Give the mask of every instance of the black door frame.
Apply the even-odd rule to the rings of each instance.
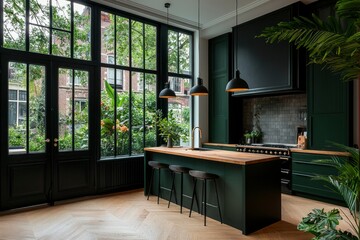
[[[21,54],[2,54],[1,59],[1,74],[2,80],[0,84],[0,91],[2,98],[0,104],[1,116],[0,129],[0,133],[2,137],[0,149],[1,154],[0,189],[0,209],[8,209],[38,204],[46,203],[53,204],[54,201],[73,197],[93,194],[95,193],[96,165],[95,153],[96,145],[95,137],[96,131],[96,111],[89,111],[89,149],[86,155],[87,157],[88,171],[85,175],[87,178],[87,186],[83,186],[61,193],[53,191],[59,189],[59,168],[58,163],[59,155],[53,147],[53,140],[57,134],[54,127],[57,123],[57,82],[56,84],[58,68],[67,68],[72,69],[85,70],[89,72],[89,104],[96,109],[96,101],[94,77],[95,75],[95,65],[79,63],[76,64],[65,61],[61,61],[51,60],[47,55],[42,58],[32,57],[31,55]],[[46,125],[46,138],[50,138],[50,142],[46,144],[46,149],[45,153],[9,155],[8,148],[8,82],[8,62],[17,62],[27,64],[42,65],[46,67],[45,74],[46,74],[45,85],[46,93],[45,97],[46,105],[46,121],[50,123]],[[16,181],[16,174],[23,175],[33,167],[37,167],[40,174],[43,170],[43,179],[37,178],[39,186],[37,190],[41,189],[41,191],[36,192],[32,195],[22,195],[20,190],[16,196],[12,196],[14,185],[18,188],[22,186],[21,181]],[[71,154],[62,154],[62,160],[71,159],[72,157],[73,162],[84,160],[84,152]]]
[[[54,201],[75,197],[94,194],[95,192],[95,187],[96,161],[95,157],[96,141],[95,137],[96,123],[96,101],[96,95],[94,91],[95,83],[94,79],[95,73],[95,67],[90,64],[79,64],[57,61],[53,61],[51,65],[52,73],[52,91],[51,93],[53,101],[52,108],[52,117],[54,120],[53,126],[55,130],[54,137],[58,138],[57,126],[58,120],[58,109],[57,105],[58,101],[58,72],[59,68],[89,71],[89,77],[88,91],[89,99],[89,108],[88,117],[89,121],[88,125],[89,133],[88,137],[89,139],[89,147],[87,151],[69,152],[59,152],[57,147],[53,152],[53,164],[52,168],[53,176],[52,188],[53,192],[52,196]],[[75,171],[71,176],[71,169],[78,168],[78,170],[85,167],[89,171],[82,177],[86,178],[87,185],[75,184],[77,183],[70,178],[76,178]],[[66,183],[72,184],[71,188],[63,188]],[[65,170],[66,167],[68,171]]]
[[[45,112],[49,116],[47,121],[51,121],[50,116],[51,102],[49,96],[50,86],[48,80],[50,76],[50,65],[48,61],[37,58],[33,58],[19,54],[2,54],[1,59],[1,70],[2,74],[1,89],[1,95],[2,97],[0,106],[1,112],[1,118],[0,133],[2,137],[1,150],[1,176],[0,180],[1,184],[1,202],[0,209],[6,209],[48,202],[52,202],[50,181],[51,175],[51,157],[50,144],[46,144],[45,153],[23,154],[9,154],[8,137],[8,64],[10,62],[15,62],[45,66],[45,87],[46,93],[45,98],[46,108]],[[38,189],[23,189],[33,193],[27,196],[22,196],[20,192],[16,192],[16,188],[22,187],[20,182],[14,181],[16,174],[22,175],[24,169],[36,168],[39,172],[43,171],[43,186],[38,185]],[[50,126],[46,125],[46,138],[51,138]],[[34,180],[41,184],[41,179],[39,178]]]

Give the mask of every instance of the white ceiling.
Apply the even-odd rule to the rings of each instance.
[[[178,26],[192,30],[197,29],[198,21],[198,1],[194,0],[93,0],[93,1],[123,10],[162,22],[166,22],[166,9],[164,5],[167,1],[171,4],[169,11],[169,24]],[[231,32],[231,27],[235,26],[235,8],[236,0],[200,0],[200,20],[201,36],[204,38],[211,38],[227,32]],[[298,1],[299,0],[238,0],[238,24],[245,22],[288,5]],[[303,3],[308,4],[318,0],[301,0]]]

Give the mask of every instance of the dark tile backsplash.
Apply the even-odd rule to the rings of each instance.
[[[242,100],[244,104],[243,109],[243,117],[244,129],[250,132],[258,126],[260,127],[263,134],[262,142],[273,143],[284,143],[297,144],[297,127],[302,126],[306,126],[306,115],[307,105],[306,94],[293,94],[291,95],[286,95],[266,97],[259,97],[246,99]]]

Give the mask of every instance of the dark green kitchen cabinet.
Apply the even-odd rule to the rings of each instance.
[[[352,105],[351,83],[342,81],[340,75],[334,73],[327,69],[323,65],[313,64],[308,66],[307,71],[307,86],[308,108],[308,149],[329,150],[337,150],[332,144],[331,142],[341,143],[348,146],[352,144],[352,120],[351,116],[352,108],[351,103]],[[334,7],[335,1],[321,1],[318,3],[314,3],[311,11],[320,16],[320,18],[325,19],[330,15],[334,15]]]
[[[231,98],[229,93],[225,91],[226,84],[232,77],[232,40],[231,33],[228,33],[209,40],[209,142],[220,143],[238,143],[240,134],[241,132],[240,125],[241,117],[240,119],[241,107],[241,99],[235,98]]]
[[[336,192],[334,188],[329,184],[322,180],[314,180],[313,178],[316,176],[321,176],[336,175],[337,171],[335,168],[324,163],[315,162],[315,160],[320,159],[330,159],[332,156],[328,155],[310,154],[302,153],[292,153],[292,189],[295,194],[303,194],[308,195],[319,198],[325,201],[330,200],[337,201],[343,201],[342,196]],[[346,157],[342,157],[345,161],[346,161]]]
[[[352,124],[351,125],[350,112],[350,90],[349,86],[351,83],[342,81],[340,76],[329,71],[318,65],[309,65],[308,88],[308,95],[308,147],[309,149],[328,150],[336,150],[332,142],[340,143],[346,145],[351,144],[351,136],[350,131]]]
[[[299,50],[293,45],[283,41],[278,43],[270,44],[266,43],[265,39],[255,37],[262,33],[265,28],[275,25],[283,21],[288,21],[304,13],[304,3],[298,2],[288,6],[252,20],[239,25],[233,28],[233,32],[237,48],[235,50],[237,58],[237,66],[241,74],[241,78],[247,81],[249,87],[248,91],[235,92],[233,96],[248,96],[272,94],[284,93],[301,92],[305,92],[305,53],[302,48]]]

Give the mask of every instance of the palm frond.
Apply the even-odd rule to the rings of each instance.
[[[360,19],[360,0],[338,0],[335,7],[336,7],[336,11],[339,16],[350,20],[356,21]]]
[[[360,70],[360,66],[359,62],[360,56],[360,34],[352,24],[348,25],[342,24],[342,19],[335,17],[330,17],[325,21],[322,20],[315,15],[311,18],[301,17],[295,18],[289,22],[281,22],[277,25],[263,29],[263,33],[256,37],[264,37],[268,43],[287,41],[294,44],[298,48],[304,47],[309,52],[310,63],[323,64],[332,71],[341,73],[344,80],[352,80],[358,78]]]
[[[360,212],[359,213],[360,205],[360,187],[359,156],[359,149],[354,148],[342,145],[342,144],[333,143],[336,147],[343,151],[348,152],[350,156],[346,160],[337,156],[333,156],[329,159],[315,160],[316,162],[329,165],[333,167],[338,171],[338,175],[321,176],[317,176],[313,179],[318,180],[322,180],[327,182],[331,184],[335,189],[343,198],[350,212],[352,217],[355,224],[351,223],[351,226],[357,234],[358,237],[360,234],[359,226],[360,220],[359,222]]]

